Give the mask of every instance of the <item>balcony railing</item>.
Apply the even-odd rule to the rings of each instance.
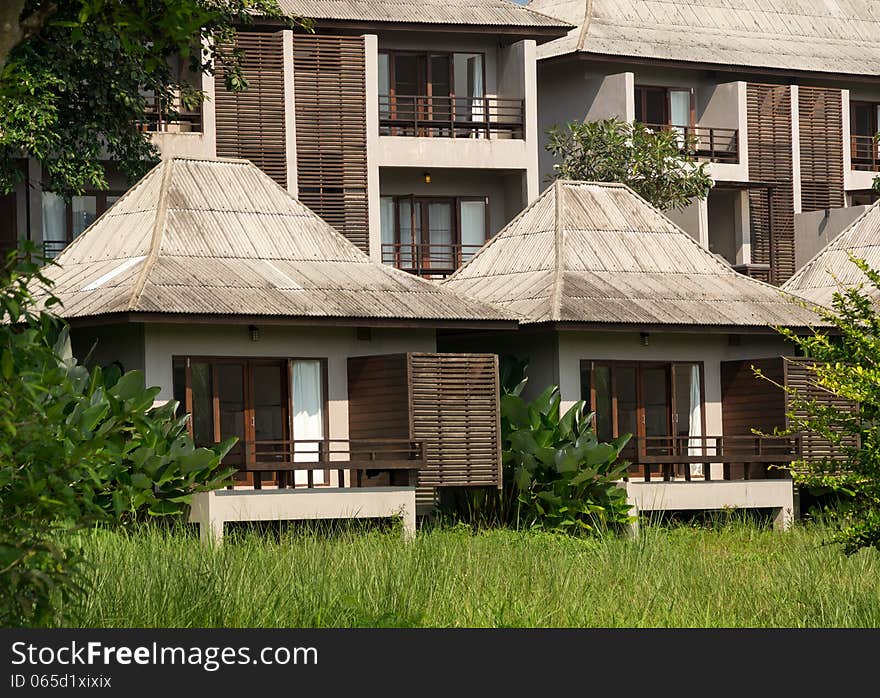
[[[682,142],[693,141],[693,146],[686,150],[686,154],[693,159],[723,164],[739,164],[739,134],[737,129],[720,128],[699,126],[681,126],[665,124],[644,124],[649,128],[657,130],[668,130],[678,132],[682,137]]]
[[[873,172],[880,171],[880,145],[874,136],[855,135],[851,135],[851,155],[852,169],[856,170]]]
[[[698,479],[709,481],[711,477],[710,464],[721,463],[723,480],[742,479],[762,479],[775,476],[768,467],[789,465],[800,458],[803,452],[801,436],[659,436],[655,437],[634,437],[623,450],[622,457],[630,461],[638,476],[650,483],[653,474],[665,481],[681,478],[689,482],[692,478],[691,465],[702,464],[702,474]]]
[[[241,474],[250,473],[254,488],[259,490],[266,481],[264,474],[268,473],[268,480],[280,488],[320,486],[315,477],[316,471],[337,471],[337,487],[345,487],[345,471],[350,473],[349,487],[364,487],[381,477],[385,477],[390,485],[415,485],[418,471],[426,466],[424,443],[419,441],[387,439],[357,440],[317,439],[313,440],[274,440],[246,441],[241,444],[244,462],[235,464]],[[296,472],[305,473],[305,482],[297,482]]]
[[[177,104],[173,110],[156,97],[148,103],[145,113],[145,120],[140,124],[141,130],[149,132],[180,133],[194,132],[198,133],[202,132],[202,116],[201,109],[193,110],[188,110]]]
[[[48,261],[53,259],[61,253],[70,243],[66,240],[44,240],[42,244],[42,254],[44,259]]]
[[[524,135],[524,100],[486,97],[379,95],[379,122],[381,135],[486,139],[495,138],[522,139]]]
[[[482,245],[440,244],[387,243],[382,245],[382,261],[399,269],[422,276],[440,278],[450,275],[471,258],[480,249]]]

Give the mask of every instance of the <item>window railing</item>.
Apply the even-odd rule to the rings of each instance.
[[[851,161],[853,170],[868,171],[874,172],[880,170],[880,145],[874,136],[857,135],[853,134],[851,137]]]
[[[440,278],[450,275],[471,258],[480,249],[482,245],[444,244],[384,243],[382,247],[382,262],[397,268],[417,275]]]
[[[702,465],[702,475],[695,479],[711,481],[710,464],[721,463],[724,480],[737,480],[762,479],[781,476],[781,471],[770,472],[770,466],[786,466],[799,459],[803,452],[801,436],[657,436],[653,437],[633,437],[622,453],[622,457],[629,460],[646,482],[652,481],[652,475],[663,481],[678,479],[693,480],[691,465]]]
[[[688,156],[694,159],[723,164],[739,164],[739,134],[737,129],[721,128],[698,126],[682,126],[666,124],[645,124],[649,129],[675,131],[681,134],[683,142],[692,140],[694,145],[685,151]]]
[[[426,466],[425,443],[418,441],[391,439],[351,440],[329,439],[310,440],[264,440],[243,442],[243,463],[235,464],[240,473],[250,473],[254,489],[261,489],[266,482],[264,475],[268,473],[268,481],[280,488],[321,486],[315,479],[316,471],[337,471],[337,487],[345,487],[345,473],[350,472],[348,487],[361,487],[382,483],[382,478],[392,485],[415,485],[418,471]],[[304,482],[297,478],[295,473],[305,473]]]
[[[524,139],[524,100],[492,97],[469,97],[414,95],[379,95],[379,122],[381,135],[488,139],[495,138]]]

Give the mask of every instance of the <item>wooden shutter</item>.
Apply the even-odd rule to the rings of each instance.
[[[798,88],[801,190],[802,210],[806,212],[844,206],[843,165],[842,99],[840,89],[803,87]]]
[[[492,354],[412,353],[408,355],[411,386],[412,438],[425,442],[428,467],[420,472],[419,485],[423,487],[458,486],[501,486],[499,383],[497,356]]]
[[[771,265],[770,282],[781,283],[795,272],[794,233],[794,211],[791,96],[790,87],[749,83],[747,87],[747,113],[750,180],[771,183],[773,190],[753,189],[749,191],[752,263]]]
[[[857,412],[856,403],[829,392],[815,383],[808,359],[784,359],[785,386],[796,389],[799,397],[813,401],[822,406],[832,406],[841,412]],[[827,439],[812,433],[804,433],[802,437],[803,458],[809,461],[820,461],[825,459],[842,460],[846,458],[841,449],[832,445]],[[844,437],[844,445],[857,446],[857,437],[852,435]],[[809,416],[805,410],[795,410],[794,414],[801,419]],[[791,396],[787,396],[786,410],[791,411]]]
[[[218,75],[215,84],[216,126],[216,149],[218,157],[231,157],[248,159],[282,186],[287,187],[286,140],[285,136],[283,43],[281,32],[268,33],[241,31],[237,38],[237,47],[244,52],[243,73],[249,85],[245,91],[233,92],[226,89],[222,74]]]
[[[363,38],[353,37],[294,35],[293,48],[298,194],[300,200],[365,252],[369,252],[369,234],[367,189],[365,52]]]

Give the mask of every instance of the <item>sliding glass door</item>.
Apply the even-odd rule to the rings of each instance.
[[[701,455],[704,417],[704,405],[702,383],[702,365],[698,363],[671,363],[604,361],[583,361],[581,367],[582,397],[595,415],[595,426],[599,440],[608,441],[629,433],[633,437],[623,455],[638,464],[638,456]],[[700,466],[693,466],[690,474],[701,474]],[[645,472],[639,465],[633,468],[634,472]]]
[[[235,436],[239,440],[224,458],[224,464],[235,467],[262,464],[316,461],[321,453],[320,443],[325,437],[325,361],[317,359],[258,359],[203,357],[174,357],[174,396],[191,415],[190,428],[195,443],[200,446],[209,446]],[[260,478],[259,471],[238,477],[251,483]],[[314,484],[326,483],[324,471],[315,471]],[[295,484],[307,483],[307,473],[296,473]]]

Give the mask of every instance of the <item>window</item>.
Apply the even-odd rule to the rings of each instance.
[[[595,427],[600,441],[609,441],[628,433],[633,437],[624,451],[624,456],[638,462],[638,454],[661,455],[686,452],[699,456],[704,432],[704,405],[701,363],[691,362],[671,363],[651,362],[583,361],[581,365],[581,384],[582,398],[595,414]],[[691,475],[702,475],[702,467],[697,464],[691,466]],[[633,466],[632,471],[645,473],[641,466]]]
[[[683,127],[694,126],[694,107],[693,90],[689,88],[672,88],[652,86],[638,85],[635,88],[635,119],[646,124],[660,126],[669,125]]]
[[[483,135],[488,113],[485,91],[485,67],[483,53],[456,53],[393,51],[379,52],[379,118],[386,122],[380,125],[381,135],[401,135],[479,137]]]
[[[874,139],[880,129],[880,103],[853,101],[850,106],[851,158],[853,168],[859,170],[875,171],[880,169],[880,147]]]
[[[209,446],[234,436],[240,439],[223,460],[224,464],[240,467],[257,463],[289,462],[291,452],[295,462],[317,462],[326,430],[325,361],[321,359],[221,358],[212,357],[175,357],[173,361],[174,396],[191,416],[190,431],[197,446]],[[296,471],[291,479],[288,472],[278,476],[288,478],[288,484],[307,484],[307,471]],[[327,484],[327,472],[313,471],[313,484]],[[258,471],[239,476],[239,480],[265,482]]]
[[[54,193],[44,191],[42,195],[42,228],[43,254],[47,259],[51,259],[63,250],[65,246],[83,232],[114,203],[122,196],[116,192],[102,192],[73,196],[67,204],[61,196]]]
[[[382,261],[411,272],[438,275],[449,274],[471,258],[486,240],[488,228],[488,197],[441,197],[383,196],[380,205],[382,228]]]

